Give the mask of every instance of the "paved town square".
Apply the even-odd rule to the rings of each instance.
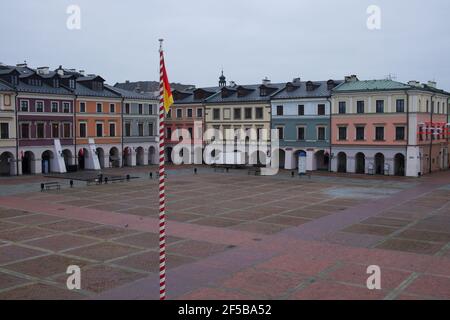
[[[197,166],[197,175],[191,166],[167,167],[167,298],[175,299],[450,299],[450,171],[433,173],[419,179],[403,177],[343,175],[325,172],[299,177],[284,169],[276,176],[249,176],[246,169],[219,173],[206,166]],[[159,299],[158,225],[158,191],[157,166],[102,170],[105,175],[130,175],[130,180],[99,185],[76,179],[71,189],[65,175],[41,176],[1,177],[0,185],[0,299]],[[381,290],[369,290],[366,285],[368,265],[378,265],[381,271]],[[67,270],[71,264],[81,267],[81,290],[67,290]],[[40,191],[40,183],[57,180],[61,185],[61,190]]]

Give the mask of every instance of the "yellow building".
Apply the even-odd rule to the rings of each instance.
[[[262,84],[256,85],[236,85],[232,83],[228,86],[222,86],[220,91],[207,99],[205,102],[205,124],[206,130],[211,129],[216,129],[225,135],[225,130],[229,129],[236,130],[242,129],[246,131],[249,129],[263,129],[270,130],[271,114],[270,97],[281,89],[284,84],[271,84],[269,80],[264,80]]]
[[[15,175],[16,173],[17,156],[16,143],[16,132],[15,109],[15,94],[14,89],[0,80],[0,175]]]

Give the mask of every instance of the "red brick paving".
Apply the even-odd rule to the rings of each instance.
[[[405,289],[405,292],[408,293],[426,296],[432,297],[438,299],[449,299],[450,295],[450,278],[442,277],[427,275],[421,275]]]
[[[449,216],[450,190],[436,190],[450,181],[448,173],[425,177],[420,183],[375,203],[347,198],[337,198],[321,191],[335,186],[333,182],[318,182],[291,180],[273,180],[225,175],[223,179],[214,179],[218,175],[206,174],[194,177],[172,176],[169,181],[169,207],[168,286],[169,298],[252,299],[450,299]],[[25,194],[18,197],[0,197],[0,221],[0,294],[0,298],[55,298],[70,299],[83,297],[102,298],[155,299],[158,291],[157,230],[156,211],[146,192],[139,190],[139,186],[148,187],[148,181],[138,181],[134,190],[126,184],[77,189],[45,194]],[[68,264],[80,264],[85,281],[82,292],[64,290],[65,269]],[[365,287],[366,267],[371,264],[380,265],[382,272],[382,291],[369,290]],[[214,197],[219,200],[214,205],[204,205]],[[45,283],[28,284],[31,278]],[[222,185],[234,184],[224,193]],[[189,185],[195,185],[197,190],[185,191]],[[392,178],[384,180],[388,183],[396,181]]]
[[[295,300],[378,300],[383,298],[386,294],[386,292],[375,290],[368,290],[367,288],[331,282],[325,281],[321,281],[312,284],[306,288],[292,294],[289,298]]]

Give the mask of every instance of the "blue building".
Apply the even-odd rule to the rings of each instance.
[[[329,170],[330,136],[331,90],[344,81],[329,80],[327,81],[301,81],[299,77],[290,82],[286,83],[285,88],[273,96],[271,100],[271,129],[277,129],[279,133],[280,157],[280,166],[290,170],[298,167],[299,160],[299,156],[306,157],[306,170],[310,171],[317,170]]]

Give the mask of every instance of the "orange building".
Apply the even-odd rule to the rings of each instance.
[[[76,96],[74,120],[76,131],[75,147],[77,156],[77,164],[80,169],[100,169],[114,166],[116,167],[121,166],[122,155],[120,151],[122,148],[122,98],[119,94],[111,90],[104,85],[104,79],[96,75],[89,75],[77,78],[77,86],[75,92]]]

